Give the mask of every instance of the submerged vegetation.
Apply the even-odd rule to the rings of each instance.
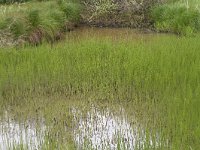
[[[152,127],[152,132],[156,129],[159,133],[164,141],[168,140],[168,146],[162,142],[158,144],[161,148],[166,146],[173,149],[191,149],[198,149],[199,145],[199,115],[200,97],[199,93],[200,87],[200,73],[199,69],[200,63],[199,59],[200,55],[199,48],[199,38],[180,38],[169,36],[164,37],[151,38],[151,42],[129,42],[121,40],[121,42],[95,38],[85,39],[81,39],[77,41],[70,40],[66,43],[59,44],[51,50],[47,44],[37,48],[29,48],[19,51],[13,49],[0,51],[0,68],[1,76],[0,81],[1,97],[9,103],[11,99],[12,105],[19,104],[22,98],[27,99],[30,97],[36,97],[40,96],[51,97],[56,95],[60,97],[66,97],[69,101],[72,97],[77,96],[84,101],[86,99],[93,99],[99,101],[104,101],[114,103],[119,102],[132,104],[136,110],[139,109],[140,114],[149,116],[150,120],[146,120],[146,125]]]
[[[39,149],[43,150],[56,149],[92,149],[118,149],[123,150],[148,149],[195,150],[200,148],[200,91],[200,39],[198,33],[200,29],[200,11],[198,0],[66,0],[37,1],[28,0],[0,0],[0,107],[0,149]],[[81,24],[102,27],[119,27],[146,28],[158,32],[176,33],[183,36],[179,36],[172,34],[140,34],[130,29],[126,29],[126,32],[119,32],[125,29],[101,29],[97,32],[91,28],[90,33],[81,30],[69,32]],[[54,42],[64,39],[58,43]]]

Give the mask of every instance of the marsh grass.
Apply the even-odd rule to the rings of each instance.
[[[51,49],[50,46],[45,44],[39,47],[26,48],[19,51],[14,49],[5,49],[0,51],[0,90],[4,105],[14,105],[21,106],[25,104],[21,102],[22,98],[27,99],[27,109],[30,102],[29,97],[39,97],[43,96],[47,97],[58,96],[64,97],[70,101],[72,97],[77,96],[83,100],[93,99],[102,103],[107,102],[111,104],[115,103],[119,103],[130,107],[131,110],[137,111],[136,115],[149,129],[149,133],[156,133],[155,129],[158,131],[163,142],[159,143],[160,148],[165,148],[165,146],[172,149],[199,149],[199,145],[200,125],[199,118],[200,113],[199,109],[200,103],[199,98],[200,84],[199,37],[183,38],[168,35],[161,37],[152,37],[151,42],[137,41],[113,41],[108,39],[94,38],[77,39],[77,41],[69,40],[66,42],[60,43]],[[53,109],[64,106],[59,102],[57,107],[52,100],[49,104]],[[167,139],[168,144],[164,143]]]
[[[72,120],[69,114],[69,108],[71,104],[69,101],[62,100],[61,97],[54,97],[56,99],[47,98],[48,97],[32,98],[30,96],[28,100],[23,98],[22,97],[21,102],[15,100],[14,104],[11,102],[5,103],[7,107],[5,109],[1,107],[1,110],[6,110],[0,118],[1,122],[0,127],[1,127],[0,136],[1,140],[1,144],[0,149],[18,149],[22,150],[39,149],[45,150],[52,149],[62,149],[71,150],[75,149],[74,144],[72,140],[73,139],[71,134],[72,126],[70,123]],[[22,107],[22,100],[24,105]],[[55,107],[60,109],[58,111]],[[58,101],[54,100],[57,99]]]
[[[200,13],[199,2],[194,0],[195,1],[182,0],[178,0],[180,1],[173,1],[170,3],[165,4],[156,6],[152,10],[152,15],[151,15],[154,22],[154,24],[157,30],[161,31],[179,33],[177,34],[187,35],[191,36],[193,34],[200,31]]]
[[[0,18],[1,18],[0,25],[0,29],[3,33],[6,32],[13,34],[15,41],[20,40],[25,42],[22,43],[28,42],[33,45],[38,45],[45,41],[52,43],[63,38],[62,34],[68,30],[74,27],[73,24],[75,24],[79,19],[80,5],[77,3],[64,0],[60,2],[55,1],[41,2],[29,2],[21,4],[22,3],[10,5],[1,5]],[[23,45],[18,41],[19,46]],[[7,37],[8,40],[11,37]]]

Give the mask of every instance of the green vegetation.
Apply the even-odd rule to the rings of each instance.
[[[180,38],[169,36],[155,38],[146,43],[140,42],[129,42],[125,41],[117,42],[113,42],[107,39],[102,40],[96,38],[74,41],[70,40],[66,43],[62,43],[51,49],[47,44],[37,48],[28,48],[18,51],[13,49],[0,51],[0,70],[1,74],[0,83],[0,89],[2,98],[7,100],[12,99],[13,103],[19,103],[22,98],[59,95],[70,98],[79,94],[82,100],[89,98],[100,100],[104,100],[108,102],[133,102],[141,111],[143,115],[148,114],[151,119],[147,122],[150,127],[155,127],[162,136],[163,140],[168,138],[169,146],[173,149],[199,149],[199,137],[200,133],[199,126],[200,88],[200,73],[199,68],[200,64],[199,37],[193,38]]]
[[[8,136],[5,127],[22,126],[20,136],[21,143],[10,145],[9,149],[28,149],[28,136],[23,140],[23,132],[30,132],[30,125],[34,126],[33,130],[37,132],[43,131],[42,127],[45,126],[45,132],[42,138],[41,149],[77,149],[77,144],[74,139],[75,135],[74,128],[79,130],[80,120],[84,119],[89,122],[88,118],[88,112],[95,104],[102,107],[102,111],[106,110],[108,106],[111,111],[120,113],[119,109],[124,109],[129,118],[123,115],[122,120],[131,120],[127,130],[134,128],[137,124],[134,119],[139,120],[139,132],[137,149],[172,149],[191,150],[200,148],[200,93],[200,50],[200,35],[191,36],[200,31],[200,11],[198,0],[171,0],[167,1],[163,0],[78,0],[38,1],[0,0],[0,102],[0,138],[5,133],[7,142],[15,140]],[[147,39],[140,40],[138,34],[133,37],[129,37],[131,29],[126,32],[113,35],[116,30],[111,30],[111,38],[105,36],[101,37],[104,32],[93,32],[89,35],[85,32],[81,31],[73,36],[66,32],[71,30],[80,23],[98,26],[147,28],[160,32],[174,33],[187,36],[165,35],[161,34],[154,36],[147,34]],[[124,150],[128,140],[120,135],[116,135],[118,142],[117,148],[121,149],[124,141]],[[92,149],[89,137],[84,138],[81,149]],[[72,112],[76,106],[80,112],[81,116],[75,116]],[[113,119],[114,114],[109,112],[107,118]],[[100,112],[95,110],[94,117]],[[56,44],[57,40],[66,40]]]
[[[192,34],[200,31],[200,9],[197,4],[199,4],[197,2],[193,1],[188,2],[184,1],[177,1],[179,2],[175,2],[168,4],[160,5],[152,9],[152,17],[155,23],[156,30],[157,29],[161,31],[178,33],[179,34],[190,35]]]
[[[6,4],[19,3],[26,2],[30,0],[0,0],[0,4]]]
[[[27,41],[31,44],[36,45],[40,44],[44,40],[51,43],[64,37],[63,33],[73,27],[73,23],[75,23],[79,18],[80,4],[68,1],[64,1],[60,0],[59,2],[54,1],[44,2],[33,2],[22,4],[15,4],[8,6],[2,6],[0,16],[1,21],[0,22],[0,30],[4,33],[9,33],[9,36],[11,36],[18,41]],[[21,44],[20,42],[17,44]]]
[[[64,33],[74,28],[75,25],[81,23],[98,26],[121,27],[148,28],[163,32],[171,32],[184,35],[192,35],[200,31],[200,10],[198,6],[199,2],[198,1],[172,0],[167,1],[163,0],[141,0],[137,1],[131,0],[132,1],[125,0],[121,1],[115,0],[60,0],[56,1],[31,1],[24,3],[16,3],[8,5],[0,5],[0,46],[14,45],[23,46],[28,42],[33,45],[38,45],[45,41],[52,43],[65,38]]]

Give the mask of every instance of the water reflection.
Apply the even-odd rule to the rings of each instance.
[[[74,136],[75,142],[78,146],[78,149],[84,149],[82,148],[91,149],[96,149],[101,150],[108,149],[112,150],[119,149],[129,149],[127,150],[139,149],[144,148],[145,144],[147,144],[146,137],[143,129],[141,129],[139,125],[136,121],[132,121],[132,123],[129,122],[127,117],[125,114],[123,109],[122,109],[117,113],[120,115],[116,115],[108,109],[101,111],[94,107],[84,115],[83,116],[82,112],[76,109],[73,109],[74,119],[77,123],[77,125],[74,131]],[[150,138],[150,142],[149,146],[153,146],[153,142]]]
[[[3,150],[19,148],[27,149],[32,150],[38,150],[41,148],[40,147],[44,141],[45,133],[45,125],[40,121],[39,125],[34,120],[30,120],[22,123],[20,123],[16,121],[10,116],[6,112],[4,117],[0,120],[0,149]]]
[[[121,41],[130,41],[132,42],[137,41],[137,42],[141,40],[146,42],[150,40],[151,42],[152,38],[166,36],[166,34],[157,34],[153,32],[147,31],[148,32],[140,31],[135,29],[125,28],[107,28],[89,27],[79,27],[74,31],[67,33],[67,36],[68,40],[76,41],[78,39],[90,39],[94,38],[103,39],[110,39],[118,42]]]
[[[72,127],[72,131],[74,143],[77,150],[86,149],[96,149],[101,150],[108,149],[112,150],[121,149],[131,150],[138,149],[144,149],[146,145],[152,148],[158,147],[158,135],[154,141],[151,136],[147,137],[143,126],[138,123],[134,116],[128,116],[125,112],[123,108],[114,111],[108,108],[100,109],[102,108],[92,106],[90,109],[82,110],[84,109],[73,107],[70,112],[73,117],[72,122],[75,126]],[[13,117],[6,112],[4,116],[0,119],[0,149],[3,150],[12,149],[23,145],[23,149],[33,150],[37,150],[42,149],[43,144],[51,144],[51,141],[44,141],[51,139],[46,138],[46,134],[50,133],[52,130],[56,130],[55,133],[60,133],[64,135],[65,130],[63,130],[65,125],[63,123],[63,127],[56,128],[55,126],[48,126],[44,124],[45,120],[39,120],[29,119],[25,121],[20,121],[24,123],[20,123],[12,118]],[[67,137],[60,136],[64,139]],[[53,139],[58,141],[61,139]],[[67,127],[66,132],[69,130]]]

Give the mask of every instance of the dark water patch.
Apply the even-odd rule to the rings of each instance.
[[[79,39],[97,38],[98,39],[105,39],[105,38],[118,41],[122,40],[123,41],[138,41],[142,40],[147,41],[159,36],[166,36],[166,34],[161,34],[153,32],[147,29],[139,30],[140,29],[122,28],[109,28],[91,27],[90,27],[85,26],[77,28],[72,32],[67,33],[67,38],[70,39],[76,40]]]

